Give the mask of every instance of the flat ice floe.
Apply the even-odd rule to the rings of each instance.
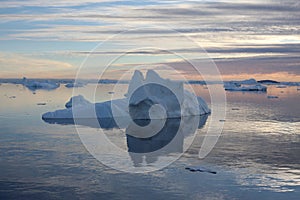
[[[119,99],[97,103],[92,103],[88,101],[82,96],[78,96],[72,97],[66,105],[67,109],[58,110],[43,114],[42,119],[62,119],[85,118],[104,118],[125,117],[129,117],[132,119],[155,119],[174,118],[184,116],[194,116],[207,114],[211,112],[205,101],[200,97],[195,96],[194,94],[184,89],[183,82],[177,82],[161,78],[157,73],[152,70],[148,70],[145,80],[141,71],[135,71],[135,72],[129,85],[127,93],[123,99]]]

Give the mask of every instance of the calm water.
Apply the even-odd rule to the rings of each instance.
[[[72,90],[63,86],[53,91],[37,91],[35,95],[21,85],[4,84],[0,86],[0,129],[0,160],[0,199],[121,199],[264,199],[298,199],[300,194],[300,93],[296,87],[279,88],[268,86],[268,93],[255,93],[227,92],[227,115],[223,132],[217,144],[211,153],[203,160],[198,159],[198,152],[209,122],[209,115],[205,125],[198,132],[192,146],[181,158],[164,169],[154,172],[142,174],[131,174],[117,171],[105,166],[92,157],[83,146],[73,125],[48,124],[41,119],[41,115],[45,112],[63,108],[64,104],[72,95]],[[96,97],[98,101],[108,100],[111,96],[108,92],[112,90],[112,85],[100,85]],[[191,165],[199,165],[217,171],[217,174],[201,173],[194,173],[183,169]],[[112,138],[120,138],[115,140],[121,146],[127,143],[125,136],[119,133],[117,128],[106,132]],[[88,92],[94,88],[89,85],[80,89],[78,93],[82,94],[89,99],[93,99]],[[209,102],[208,90],[197,84],[196,90]],[[81,128],[88,132],[96,131],[96,128],[85,126]],[[277,95],[278,99],[268,99],[266,95]],[[126,91],[125,85],[118,89]],[[36,105],[39,103],[46,103],[46,105]]]

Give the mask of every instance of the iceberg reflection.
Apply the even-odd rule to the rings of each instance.
[[[162,128],[155,134],[148,132],[155,130],[155,126],[161,127],[161,120],[156,119],[152,119],[151,122],[152,127],[150,129],[144,128],[143,130],[143,125],[146,126],[149,124],[149,120],[130,121],[125,118],[119,118],[116,120],[113,118],[80,119],[44,119],[45,122],[53,124],[59,124],[63,125],[74,124],[78,125],[87,126],[93,128],[99,128],[107,130],[112,129],[125,129],[127,150],[134,166],[137,167],[142,166],[144,159],[147,165],[156,162],[160,156],[163,156],[183,153],[186,149],[184,146],[184,139],[195,134],[197,130],[202,128],[207,121],[208,115],[202,115],[200,116],[193,116],[177,118],[167,118]],[[153,135],[150,137],[142,137],[145,135]],[[123,127],[119,127],[121,123]]]

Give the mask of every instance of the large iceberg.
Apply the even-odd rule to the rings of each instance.
[[[175,118],[185,116],[194,116],[207,114],[211,112],[205,101],[200,97],[195,96],[194,94],[184,89],[183,82],[177,82],[161,78],[157,73],[152,70],[148,70],[145,79],[140,71],[135,71],[135,72],[129,85],[127,93],[123,99],[119,99],[98,103],[92,103],[86,100],[81,96],[73,97],[66,105],[66,109],[59,110],[43,114],[42,119],[61,119],[84,118],[110,118],[123,117],[127,118],[129,117],[134,120],[137,119],[154,119]]]

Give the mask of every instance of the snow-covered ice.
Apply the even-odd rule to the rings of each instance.
[[[143,74],[139,71],[135,71],[135,72],[130,83],[127,95],[129,97],[129,109],[134,111],[133,118],[142,119],[148,114],[142,112],[146,112],[150,109],[147,107],[157,104],[162,105],[166,110],[166,114],[168,118],[183,116],[202,115],[210,112],[205,101],[201,98],[196,96],[189,91],[185,90],[182,82],[175,82],[168,79],[164,79],[159,76],[155,71],[149,70],[146,75],[146,77],[144,80]],[[152,116],[154,118],[164,118],[160,116],[155,116],[155,111]],[[161,108],[155,107],[159,110]]]
[[[136,71],[130,82],[126,96],[126,98],[103,102],[95,104],[85,100],[83,96],[76,96],[71,98],[69,102],[66,103],[66,109],[59,110],[43,114],[43,119],[56,119],[54,118],[64,119],[81,118],[96,118],[129,117],[133,119],[151,119],[174,118],[184,116],[202,115],[210,113],[210,110],[204,100],[200,97],[198,97],[183,88],[183,83],[161,78],[157,73],[152,70],[148,70],[145,80],[141,71]]]

